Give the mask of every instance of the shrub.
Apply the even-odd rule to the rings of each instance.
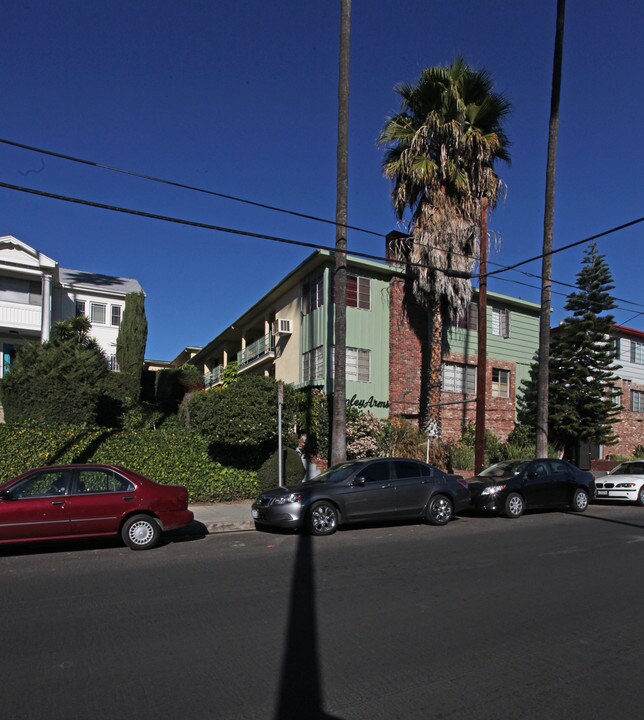
[[[223,462],[256,469],[278,445],[278,419],[277,382],[269,377],[254,375],[243,375],[222,389],[192,393],[187,404],[191,427],[199,431],[208,443],[213,457]],[[294,440],[296,409],[294,392],[290,385],[284,385],[284,401],[282,413],[282,436],[285,443]]]
[[[34,422],[21,425],[0,425],[0,480],[5,481],[31,468],[59,463],[80,462],[112,463],[124,465],[162,484],[180,484],[188,487],[190,502],[229,501],[257,496],[257,473],[235,467],[226,467],[212,460],[205,440],[196,432],[177,428],[156,430],[119,430],[93,427],[85,425],[47,425]]]
[[[392,457],[408,457],[422,460],[426,460],[427,444],[426,435],[415,425],[401,418],[392,418],[384,421],[380,450],[382,455]]]
[[[304,467],[299,453],[294,448],[283,448],[282,468],[283,470],[283,484],[287,486],[297,485],[301,483],[304,477]],[[257,472],[257,480],[259,491],[260,492],[279,486],[279,452],[277,451],[270,455]]]
[[[379,456],[382,445],[382,437],[384,429],[384,422],[370,413],[365,412],[359,414],[355,419],[347,421],[346,430],[346,451],[347,459],[359,459]]]
[[[317,388],[305,388],[296,392],[295,398],[297,405],[297,434],[306,436],[305,453],[309,456],[318,456],[328,461],[330,425],[330,410],[327,396]]]
[[[464,470],[473,471],[474,469],[475,452],[473,448],[461,443],[455,443],[449,447],[449,464],[450,470]]]

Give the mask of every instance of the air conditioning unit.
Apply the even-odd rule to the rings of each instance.
[[[277,318],[273,324],[274,334],[290,335],[292,332],[291,319]]]

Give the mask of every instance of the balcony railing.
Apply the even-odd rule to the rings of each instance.
[[[41,307],[21,303],[17,303],[2,301],[0,304],[0,326],[19,329],[38,331],[41,329],[42,313]]]
[[[204,384],[205,388],[214,387],[222,382],[222,376],[223,366],[215,366],[212,371],[204,374]]]
[[[272,333],[268,334],[247,346],[244,350],[238,352],[237,356],[238,370],[240,370],[256,363],[263,359],[273,357],[275,348],[274,341],[274,337]]]

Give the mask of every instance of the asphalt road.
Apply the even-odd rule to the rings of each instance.
[[[0,713],[10,720],[236,719],[307,720],[312,717],[345,720],[536,718],[633,718],[642,715],[644,665],[644,508],[591,505],[586,514],[532,513],[514,521],[499,518],[463,517],[441,528],[410,524],[342,531],[329,538],[248,532],[174,541],[150,552],[133,552],[112,543],[0,549],[1,636]]]

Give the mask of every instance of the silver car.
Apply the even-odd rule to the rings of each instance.
[[[417,460],[402,458],[379,458],[344,462],[332,467],[324,473],[297,486],[276,488],[262,493],[252,505],[252,516],[258,526],[272,526],[286,528],[303,528],[313,535],[328,535],[334,533],[339,525],[358,522],[394,521],[400,519],[424,519],[432,525],[445,525],[458,512],[467,508],[471,502],[467,484],[461,476],[451,475]]]

